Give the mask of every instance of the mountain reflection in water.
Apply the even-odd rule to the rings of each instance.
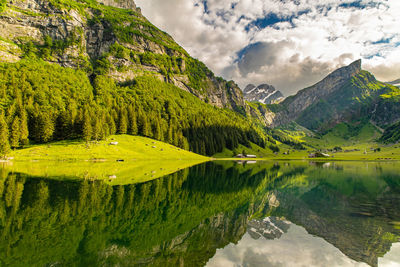
[[[71,177],[61,179],[57,176],[37,177],[13,167],[12,171],[6,166],[1,170],[0,183],[0,266],[227,266],[273,266],[277,265],[338,266],[351,266],[400,264],[399,254],[400,218],[400,167],[395,163],[334,163],[326,164],[303,162],[258,162],[254,164],[238,164],[234,162],[207,162],[146,183],[128,184],[109,184],[100,180],[88,180]]]

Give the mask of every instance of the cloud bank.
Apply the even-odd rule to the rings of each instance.
[[[400,78],[400,31],[398,30],[400,10],[400,0],[345,0],[341,1],[325,0],[171,0],[136,0],[137,5],[142,8],[143,14],[154,24],[168,33],[193,56],[201,60],[219,76],[236,81],[242,88],[249,83],[270,83],[288,95],[293,93],[318,81],[330,72],[359,58],[363,58],[363,68],[372,72],[382,81],[388,81]]]

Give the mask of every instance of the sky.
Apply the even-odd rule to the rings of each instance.
[[[400,78],[400,0],[344,0],[340,1],[328,0],[153,0],[135,0],[142,12],[154,25],[167,32],[192,56],[201,60],[217,75],[229,80],[234,80],[243,89],[249,83],[257,85],[263,83],[271,84],[287,96],[315,83],[337,68],[349,64],[361,57],[363,69],[370,71],[381,81],[390,81]]]
[[[230,244],[222,249],[218,249],[215,255],[208,262],[206,267],[217,267],[221,266],[228,267],[244,266],[261,267],[265,266],[276,267],[293,266],[295,261],[296,266],[306,267],[311,266],[348,267],[369,267],[365,263],[353,261],[345,255],[337,248],[320,237],[318,237],[308,234],[304,228],[291,223],[288,232],[283,234],[279,239],[269,240],[262,237],[256,240],[246,233],[237,244]],[[382,265],[386,267],[391,265]]]
[[[218,267],[222,266],[227,267],[247,266],[260,267],[264,266],[277,267],[292,266],[295,261],[297,266],[319,266],[342,267],[369,267],[366,263],[356,261],[351,259],[337,248],[320,237],[309,234],[303,227],[292,224],[287,233],[283,234],[279,239],[269,240],[262,237],[255,241],[247,232],[237,244],[230,244],[221,249],[217,249],[216,254],[207,262],[206,267]],[[382,257],[377,259],[379,267],[399,267],[398,263],[400,259],[400,243],[393,243],[391,250]]]

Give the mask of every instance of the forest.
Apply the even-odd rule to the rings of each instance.
[[[89,77],[83,70],[66,68],[37,59],[28,59],[15,63],[0,63],[0,152],[4,156],[12,149],[18,149],[29,144],[46,143],[57,140],[83,139],[88,143],[103,139],[112,134],[125,134],[145,136],[171,144],[204,155],[213,155],[225,148],[234,149],[240,144],[247,146],[252,142],[262,147],[274,141],[266,136],[259,125],[239,114],[227,109],[218,108],[205,103],[193,95],[150,75],[140,76],[128,83],[118,84],[110,78],[100,74]]]

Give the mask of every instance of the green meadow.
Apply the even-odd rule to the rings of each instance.
[[[78,160],[101,161],[110,161],[121,160],[125,161],[146,160],[207,160],[208,158],[182,149],[166,143],[148,138],[139,136],[121,135],[112,135],[105,140],[86,142],[79,140],[72,141],[68,140],[45,144],[35,145],[21,149],[15,150],[10,153],[10,157],[14,157],[14,161],[33,161],[37,160],[58,161],[74,161]],[[111,143],[117,143],[115,146]]]

